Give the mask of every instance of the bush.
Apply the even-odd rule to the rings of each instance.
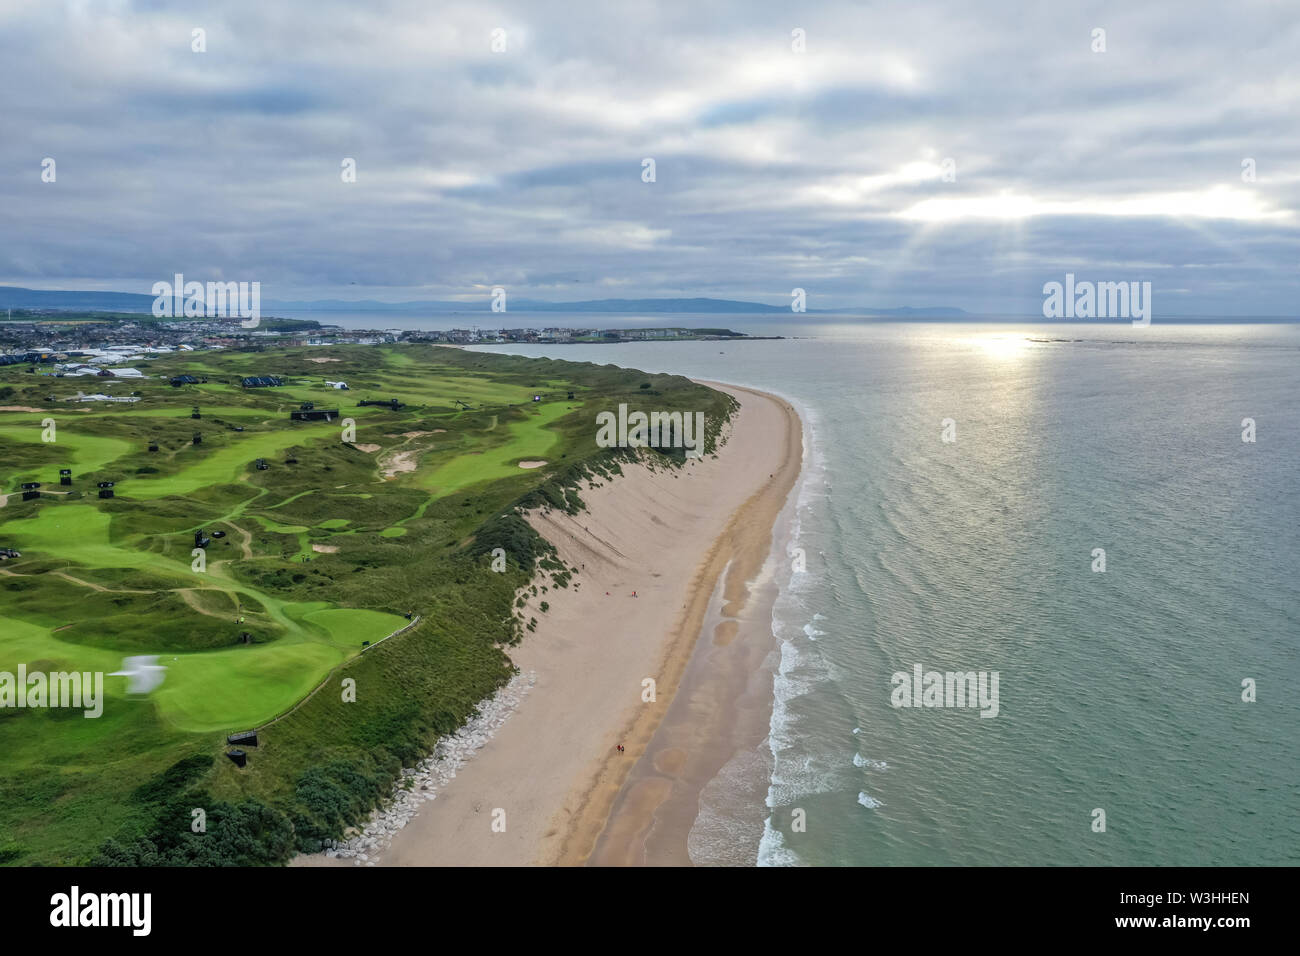
[[[293,852],[293,828],[284,814],[253,798],[234,805],[213,800],[208,793],[195,792],[168,803],[150,828],[150,838],[108,839],[90,863],[94,866],[130,867],[180,866],[247,866],[283,864]],[[204,808],[206,815],[206,832],[196,833],[191,830],[193,808]]]

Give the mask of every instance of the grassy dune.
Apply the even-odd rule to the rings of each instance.
[[[147,379],[95,385],[141,401],[110,406],[68,402],[79,382],[0,368],[0,404],[36,407],[38,412],[0,412],[0,495],[35,479],[50,493],[30,503],[13,494],[0,509],[0,545],[23,553],[0,566],[0,669],[118,671],[125,656],[156,655],[166,670],[164,683],[145,699],[130,698],[123,677],[106,677],[104,716],[86,720],[78,710],[0,710],[0,858],[2,863],[268,863],[337,835],[369,809],[401,769],[458,726],[511,672],[503,648],[523,633],[513,605],[516,592],[539,573],[566,587],[568,575],[512,511],[519,504],[579,507],[572,482],[587,469],[616,470],[620,453],[595,447],[595,413],[623,402],[645,409],[704,411],[715,431],[730,410],[728,398],[682,379],[599,366],[417,346],[210,352],[144,362]],[[224,759],[224,734],[261,725],[289,713],[261,731],[261,744],[243,770]],[[344,422],[291,422],[288,413],[305,401],[340,410],[356,437],[345,443]],[[188,808],[203,806],[218,823],[204,836],[188,832]],[[279,375],[286,387],[245,391],[238,383],[244,375]],[[207,384],[172,389],[166,379],[184,373],[208,377]],[[488,551],[498,545],[508,552],[507,572],[491,573]],[[213,537],[195,571],[194,532],[201,529]],[[405,402],[402,410],[356,406],[365,397]],[[361,652],[408,623],[409,612],[421,616],[417,627]],[[115,498],[98,499],[96,481],[116,481]],[[43,418],[56,419],[56,442],[42,441]],[[344,676],[356,682],[355,702],[338,692]],[[58,486],[60,467],[73,468],[73,487]],[[348,381],[349,392],[327,388],[324,379]],[[537,470],[518,467],[528,459],[549,462]]]

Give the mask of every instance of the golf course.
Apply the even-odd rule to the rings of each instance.
[[[515,603],[521,588],[569,586],[573,575],[519,515],[532,507],[580,508],[583,479],[616,473],[626,450],[596,447],[595,415],[624,403],[647,409],[705,411],[711,441],[731,411],[730,398],[679,377],[585,364],[405,345],[198,350],[136,361],[145,379],[95,378],[94,389],[132,402],[83,401],[84,379],[62,379],[49,364],[0,368],[0,547],[19,554],[0,562],[0,671],[103,673],[103,715],[88,719],[76,708],[0,708],[0,864],[275,864],[336,837],[367,813],[401,771],[461,724],[512,672],[507,649],[527,633]],[[160,669],[161,683],[145,692],[132,691],[127,660],[141,657]],[[227,758],[227,735],[254,730],[260,735],[242,767]],[[187,823],[193,808],[205,808],[209,831],[194,834]],[[256,376],[278,378],[276,387],[244,387]],[[199,381],[173,386],[181,374]]]

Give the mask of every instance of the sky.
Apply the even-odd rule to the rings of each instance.
[[[1048,281],[1152,282],[1153,312],[1166,315],[1300,315],[1300,4],[1285,0],[1134,2],[621,2],[329,0],[200,3],[0,0],[0,283],[35,288],[142,292],[180,272],[193,281],[260,281],[263,299],[487,300],[496,286],[511,296],[550,300],[708,296],[784,304],[802,287],[809,308],[945,306],[986,313],[1038,313]]]

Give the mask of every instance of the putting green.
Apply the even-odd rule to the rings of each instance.
[[[243,729],[264,722],[283,712],[319,684],[333,667],[360,652],[362,641],[376,642],[407,623],[403,617],[367,610],[326,608],[299,615],[321,639],[304,636],[263,645],[244,645],[208,652],[159,654],[158,664],[166,667],[163,684],[150,695],[162,719],[177,729],[190,732]],[[14,674],[19,663],[44,672],[66,670],[99,672],[108,675],[121,669],[126,654],[62,641],[50,629],[11,617],[0,634],[0,669]],[[125,677],[104,676],[105,709],[134,705],[137,701],[127,701]]]
[[[552,402],[531,406],[529,418],[521,422],[511,422],[508,427],[508,438],[504,442],[485,448],[481,454],[459,454],[452,460],[430,471],[417,473],[417,483],[442,495],[448,494],[478,482],[517,475],[521,472],[516,463],[521,459],[544,458],[559,441],[559,437],[548,426],[569,412],[570,406],[564,402]]]
[[[359,649],[363,641],[375,642],[406,624],[405,618],[399,616],[371,610],[328,607],[304,614],[303,620],[326,632],[333,641],[343,647]]]
[[[210,583],[253,598],[287,632],[283,638],[268,644],[244,645],[213,651],[162,655],[169,668],[166,682],[156,695],[160,717],[179,729],[193,732],[228,728],[269,718],[285,710],[318,683],[330,669],[359,651],[363,640],[376,641],[404,625],[404,618],[375,611],[283,602],[211,571]],[[24,552],[53,554],[90,568],[148,568],[189,583],[193,576],[188,565],[151,552],[112,544],[110,537],[111,515],[90,504],[49,502],[33,515],[0,523],[5,540]],[[11,616],[0,630],[0,670],[12,671],[17,664],[38,660],[55,661],[62,667],[109,672],[119,669],[124,653],[60,641],[52,630]],[[120,695],[121,678],[106,681],[107,696]],[[150,654],[146,639],[133,654]],[[274,530],[287,528],[259,518],[260,522]]]
[[[291,525],[279,524],[269,520],[261,516],[253,516],[267,531],[282,534],[291,534],[295,535],[307,532],[309,528],[302,525]]]
[[[281,647],[275,645],[258,653],[251,647],[163,658],[168,667],[165,682],[154,694],[162,718],[178,729],[194,732],[247,729],[276,716],[311,690],[329,670],[346,658],[346,653],[327,645],[303,643]]]

